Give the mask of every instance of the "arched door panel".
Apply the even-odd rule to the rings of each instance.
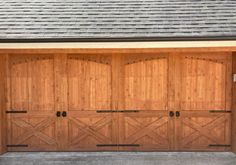
[[[124,82],[125,98],[125,109],[127,110],[131,109],[142,110],[156,110],[154,111],[163,110],[167,110],[167,100],[168,86],[167,88],[168,82],[168,60],[165,58],[158,58],[160,59],[155,59],[142,61],[133,63],[129,63],[125,65],[125,69],[124,74],[125,78]]]
[[[210,54],[205,54],[199,55],[195,54],[185,55],[182,56],[181,83],[180,111],[181,116],[177,119],[178,137],[178,147],[182,150],[193,150],[222,151],[226,151],[230,149],[230,97],[231,67],[231,58],[230,54],[224,53],[215,53]]]
[[[181,92],[182,90],[181,109],[184,110],[222,110],[226,109],[226,95],[225,88],[226,90],[227,70],[227,65],[225,65],[224,61],[220,60],[216,60],[186,57],[185,57],[183,61],[182,78],[182,87]]]
[[[137,54],[123,57],[123,75],[120,77],[123,78],[123,99],[120,107],[124,107],[124,113],[121,113],[119,117],[119,126],[120,130],[119,143],[129,145],[118,148],[122,151],[147,151],[170,150],[172,147],[173,142],[170,135],[173,133],[172,122],[169,118],[168,99],[168,89],[169,80],[168,76],[169,62],[169,56],[166,54]]]
[[[56,130],[56,120],[54,106],[54,71],[53,66],[54,63],[53,56],[47,55],[11,55],[9,60],[10,78],[10,98],[11,108],[8,112],[8,128],[9,132],[8,137],[8,151],[49,151],[57,149]]]
[[[106,151],[111,150],[115,150],[118,148],[104,146],[105,143],[107,145],[112,144],[116,144],[116,136],[115,134],[116,130],[115,128],[113,114],[109,113],[98,113],[98,111],[107,111],[112,110],[112,84],[111,80],[112,76],[112,72],[111,57],[104,55],[68,55],[67,62],[68,84],[68,144],[65,150],[72,151],[97,151],[101,150]]]

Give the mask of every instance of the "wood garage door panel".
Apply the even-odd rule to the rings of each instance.
[[[44,110],[54,110],[54,81],[53,58],[47,55],[31,56],[12,56],[10,60],[11,85],[11,105],[12,109],[17,110],[23,110],[27,109],[27,111]]]
[[[205,112],[201,112],[197,115],[187,115],[181,118],[181,131],[179,131],[179,148],[184,151],[189,150],[198,150],[203,151],[201,150],[224,151],[229,151],[230,149],[229,147],[219,146],[213,146],[216,145],[230,145],[230,137],[229,139],[230,131],[230,114],[223,115],[225,114],[212,115],[206,114],[206,117],[201,115]]]
[[[46,151],[51,150],[49,151],[57,150],[57,142],[55,138],[57,136],[55,131],[56,129],[56,122],[55,118],[46,116],[43,117],[35,116],[30,115],[30,116],[14,115],[14,117],[11,117],[9,127],[11,131],[9,134],[8,144],[13,145],[27,145],[27,147],[9,147],[8,150],[11,151]]]
[[[54,63],[53,56],[49,55],[10,55],[10,68],[11,78],[10,76],[11,91],[10,95],[11,99],[11,111],[26,111],[26,113],[9,113],[8,118],[8,130],[9,128],[8,143],[10,145],[28,145],[28,147],[8,147],[8,150],[13,151],[49,151],[57,149],[57,128],[56,126],[57,122],[54,108],[55,104],[54,97]]]
[[[125,102],[125,109],[130,110],[128,109],[145,110],[167,110],[167,96],[168,90],[167,86],[168,76],[168,61],[166,57],[167,56],[159,55],[152,56],[144,58],[144,56],[138,56],[132,60],[130,58],[125,59],[125,65],[124,74],[125,78],[124,82]]]
[[[182,72],[182,87],[181,91],[182,95],[181,109],[184,110],[221,110],[226,108],[226,92],[227,68],[227,64],[225,59],[218,59],[215,57],[209,57],[189,56],[185,56],[183,60],[182,67],[183,65]]]
[[[117,143],[116,131],[117,123],[115,126],[115,121],[116,119],[113,114],[109,113],[99,113],[96,111],[107,110],[112,110],[112,73],[111,56],[101,55],[68,55],[67,69],[68,75],[68,116],[67,120],[68,130],[68,141],[67,148],[64,150],[71,151],[104,151],[117,150],[117,147],[103,146],[104,145],[113,144]]]
[[[224,147],[224,145],[230,145],[230,112],[230,101],[231,63],[230,54],[224,53],[219,53],[213,54],[190,54],[182,56],[181,83],[181,93],[180,104],[181,114],[179,118],[177,118],[177,124],[178,144],[178,148],[181,150],[218,151],[225,151],[230,149],[230,147]],[[213,146],[211,145],[219,145],[217,146]]]
[[[54,102],[55,97],[54,90],[54,61],[52,56],[46,56],[42,57],[31,57],[31,61],[28,64],[28,78],[29,102],[29,109],[30,111],[41,110],[49,111],[50,110],[54,110],[55,107]]]
[[[10,62],[10,66],[11,82],[11,94],[10,92],[11,98],[11,108],[15,110],[23,110],[28,109],[29,96],[28,91],[28,63],[24,61],[26,60],[21,58],[16,56],[17,57],[12,58]]]
[[[170,134],[173,133],[173,121],[169,120],[168,111],[168,55],[164,54],[138,54],[124,57],[123,74],[123,93],[124,101],[122,102],[125,112],[119,115],[119,144],[128,145],[123,147],[119,147],[119,150],[124,151],[153,151],[170,150],[172,145],[172,140]],[[129,110],[134,110],[134,112],[129,112]]]
[[[117,148],[111,147],[102,146],[102,145],[111,144],[116,144],[117,142],[116,132],[115,127],[115,121],[112,114],[100,114],[96,112],[85,112],[81,113],[71,112],[69,116],[68,123],[69,135],[68,140],[69,142],[68,146],[70,147],[66,150],[75,151],[102,151],[117,150]]]
[[[140,145],[138,146],[125,147],[121,147],[118,149],[125,151],[125,150],[132,151],[151,151],[170,150],[171,146],[171,140],[169,135],[171,132],[171,124],[167,115],[167,112],[164,116],[163,113],[159,114],[156,114],[148,112],[136,115],[138,114],[127,114],[122,116],[122,125],[120,125],[120,129],[122,129],[121,135],[119,141],[122,144]]]
[[[68,59],[68,67],[69,103],[69,110],[99,110],[97,109],[105,110],[111,108],[111,59],[107,56],[103,56],[95,55],[91,56],[87,55],[71,55]]]

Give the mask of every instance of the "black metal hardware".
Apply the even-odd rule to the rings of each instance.
[[[119,113],[136,113],[140,111],[138,110],[119,110],[115,112]]]
[[[12,110],[10,111],[6,111],[6,113],[26,113],[28,112],[24,110],[20,111]]]
[[[61,116],[61,112],[59,111],[57,111],[56,114],[57,117],[60,117]]]
[[[7,145],[7,147],[28,147],[28,145],[22,144],[18,145]]]
[[[140,147],[140,145],[138,144],[98,144],[95,146],[100,147]]]
[[[98,144],[95,146],[100,147],[118,147],[118,145],[116,144]]]
[[[100,113],[113,113],[117,111],[109,110],[98,110],[95,112]]]
[[[174,112],[172,111],[170,111],[169,114],[170,117],[173,117],[174,116]]]
[[[178,111],[176,111],[176,117],[180,117],[180,112]]]
[[[118,144],[118,146],[123,147],[140,147],[140,144]]]
[[[225,110],[211,110],[208,112],[213,113],[231,113],[233,111]]]
[[[209,144],[209,147],[231,147],[231,145],[227,144]]]
[[[140,111],[138,110],[97,110],[97,113],[137,113]]]
[[[66,117],[67,116],[67,112],[65,111],[63,111],[62,114],[63,117]]]

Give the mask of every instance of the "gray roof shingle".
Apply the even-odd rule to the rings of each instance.
[[[236,0],[0,0],[0,39],[39,39],[72,38],[129,38],[136,37],[145,38],[154,37],[158,38],[185,37],[213,37],[236,36]]]

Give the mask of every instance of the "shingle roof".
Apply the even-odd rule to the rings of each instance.
[[[0,39],[35,39],[84,38],[129,38],[136,37],[145,38],[154,37],[158,38],[185,37],[223,37],[236,36],[236,0],[0,0]]]

